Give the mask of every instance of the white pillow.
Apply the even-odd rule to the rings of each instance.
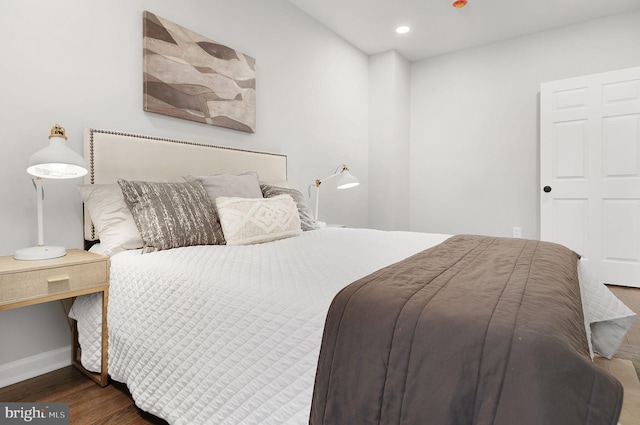
[[[280,195],[270,198],[254,198],[220,197],[216,198],[216,204],[221,225],[227,245],[245,245],[266,242],[298,235],[302,233],[298,209],[291,195]]]
[[[112,255],[126,250],[142,248],[143,242],[133,217],[125,202],[120,185],[114,184],[79,185],[78,189],[98,235],[102,251],[106,255]]]

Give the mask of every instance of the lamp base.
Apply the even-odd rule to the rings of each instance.
[[[17,250],[14,254],[14,258],[17,260],[41,260],[54,258],[61,257],[66,255],[66,250],[64,247],[56,246],[37,246]]]

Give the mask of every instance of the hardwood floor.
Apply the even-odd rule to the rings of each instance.
[[[53,372],[43,375],[0,389],[0,400],[4,402],[62,402],[69,403],[69,410],[70,424],[75,425],[107,424],[130,425],[166,425],[167,422],[140,410],[135,405],[125,385],[112,382],[106,387],[102,388],[88,378],[74,367],[69,366]]]
[[[108,424],[129,425],[165,425],[167,422],[138,409],[133,402],[125,385],[112,382],[106,388],[101,388],[76,369],[70,366],[41,376],[0,389],[0,402],[18,402],[22,401],[35,402],[69,402],[70,425]],[[640,378],[640,322],[636,322],[629,331],[615,357],[631,360]],[[613,292],[635,312],[640,314],[640,289],[617,287],[610,287]],[[624,425],[634,425],[633,422],[626,421]]]

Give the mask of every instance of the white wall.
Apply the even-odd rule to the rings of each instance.
[[[410,139],[409,131],[410,83],[410,63],[395,51],[388,51],[369,58],[369,177],[369,200],[370,204],[369,227],[386,230],[409,230],[409,161]]]
[[[322,207],[330,221],[366,227],[368,218],[367,179],[368,143],[368,57],[283,0],[210,0],[206,1],[136,0],[93,1],[75,0],[5,0],[0,3],[0,36],[4,39],[0,125],[3,131],[0,166],[0,255],[11,255],[16,249],[36,244],[35,193],[25,169],[29,156],[46,145],[50,128],[57,122],[66,128],[70,147],[81,153],[83,129],[89,127],[153,135],[212,144],[287,154],[290,185],[306,193],[307,185],[317,178],[331,174],[337,164],[345,162],[360,179],[361,187],[333,196],[324,196]],[[145,112],[142,107],[142,13],[144,9],[254,57],[257,63],[257,132],[253,135]],[[69,344],[68,328],[61,308],[56,302],[0,313],[0,365]],[[82,248],[81,201],[74,187],[79,181],[45,182],[45,243]]]
[[[640,11],[592,21],[586,23],[449,54],[413,63],[411,70],[411,186],[410,219],[412,230],[448,233],[470,233],[511,236],[513,226],[522,227],[522,237],[539,238],[538,109],[539,85],[543,82],[640,65]]]

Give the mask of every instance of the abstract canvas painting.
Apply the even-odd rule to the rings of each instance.
[[[256,81],[255,76],[255,60],[251,57],[207,38],[149,12],[145,11],[143,16],[144,110],[213,125],[251,133],[255,132]]]

